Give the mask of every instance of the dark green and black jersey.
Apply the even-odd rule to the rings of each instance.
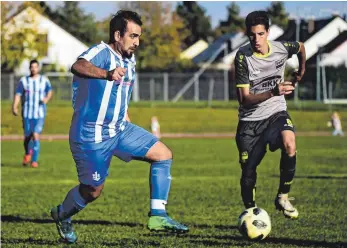
[[[286,42],[268,41],[269,47],[269,53],[264,55],[253,52],[250,44],[244,46],[240,48],[236,55],[235,60],[236,87],[249,87],[250,93],[253,94],[259,94],[273,89],[276,85],[276,84],[284,81],[284,71],[286,62],[293,54],[297,54],[300,49],[300,42]],[[241,105],[239,109],[239,119],[241,120],[254,121],[266,119],[275,113],[285,110],[287,108],[284,96],[274,96],[267,100],[256,105],[247,108]]]

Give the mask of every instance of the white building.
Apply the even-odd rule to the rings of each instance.
[[[10,31],[16,28],[24,27],[22,25],[29,25],[24,21],[34,17],[35,24],[31,25],[37,25],[40,34],[47,35],[45,39],[48,44],[48,49],[43,57],[39,62],[43,65],[56,64],[61,67],[68,71],[73,63],[75,62],[77,57],[83,52],[88,49],[88,46],[47,18],[34,9],[30,7],[28,7],[14,16],[5,24],[6,28]],[[29,73],[29,60],[24,60],[15,70],[16,75],[24,75]]]

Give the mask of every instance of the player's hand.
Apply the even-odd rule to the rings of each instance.
[[[300,69],[299,71],[295,71],[293,74],[293,80],[296,82],[300,82],[302,78],[303,77],[305,72],[305,68]]]
[[[122,78],[125,74],[127,69],[126,68],[118,67],[113,70],[107,72],[107,80],[112,81],[118,81],[122,79]]]
[[[18,116],[18,108],[12,108],[12,112],[14,116]]]
[[[294,86],[293,83],[289,81],[285,81],[285,82],[280,83],[276,85],[276,86],[272,91],[272,93],[276,96],[284,95],[288,95],[292,93],[295,88],[295,84]]]
[[[43,98],[40,102],[40,104],[47,104],[48,101],[47,98]]]

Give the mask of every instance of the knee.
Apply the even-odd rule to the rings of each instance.
[[[100,196],[104,186],[103,184],[99,186],[83,185],[82,183],[80,186],[80,192],[82,196],[87,202],[91,202],[95,200]]]
[[[157,142],[149,151],[146,155],[146,159],[150,160],[151,161],[159,161],[172,159],[173,157],[172,151],[164,144],[161,142]]]
[[[292,141],[286,141],[284,142],[284,146],[285,152],[289,155],[287,156],[291,157],[295,156],[296,152],[296,147],[295,140],[290,140]]]
[[[33,140],[39,140],[40,138],[39,134],[35,133],[33,135]]]
[[[173,154],[171,150],[172,149],[170,149],[167,147],[165,147],[165,150],[164,148],[161,156],[162,158],[159,160],[168,160],[173,158]]]

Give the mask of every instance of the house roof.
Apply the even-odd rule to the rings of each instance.
[[[207,49],[208,45],[208,43],[207,42],[203,40],[200,40],[198,41],[189,47],[180,54],[180,58],[183,59],[191,59],[198,55],[199,54],[206,49]]]
[[[5,24],[7,23],[15,17],[24,11],[28,11],[26,10],[31,9],[37,13],[35,14],[37,14],[47,19],[64,31],[73,37],[84,45],[87,46],[84,42],[79,39],[70,32],[65,29],[58,24],[53,20],[49,18],[50,17],[43,13],[41,13],[34,8],[35,7],[30,6],[23,9],[20,9],[18,10],[7,18]]]
[[[308,39],[304,42],[304,44],[306,52],[306,58],[307,62],[316,55],[320,48],[324,47],[337,37],[342,32],[346,30],[347,30],[347,22],[342,19],[343,18],[338,17],[334,17],[334,19],[331,19],[324,27],[320,29],[316,32]],[[297,68],[298,66],[298,61],[297,56],[294,56],[286,62],[288,65],[293,68]]]
[[[294,19],[290,19],[288,23],[288,25],[285,31],[277,40],[294,41],[299,40],[302,42],[304,42],[310,38],[335,18],[336,17],[330,17],[332,18],[313,20],[308,20],[302,19],[300,20],[299,39],[296,36],[296,20]]]
[[[340,65],[344,63],[347,68],[347,31],[344,31],[332,41],[328,44],[322,49],[322,56],[323,58],[320,64],[320,66],[333,66],[335,67]]]
[[[201,53],[192,59],[194,63],[199,63],[207,61],[210,58],[219,50],[220,50],[223,45],[227,42],[228,44],[228,50],[232,51],[238,47],[241,42],[242,45],[242,43],[245,39],[246,38],[244,34],[240,32],[235,32],[233,33],[225,34],[217,39],[211,44]]]

